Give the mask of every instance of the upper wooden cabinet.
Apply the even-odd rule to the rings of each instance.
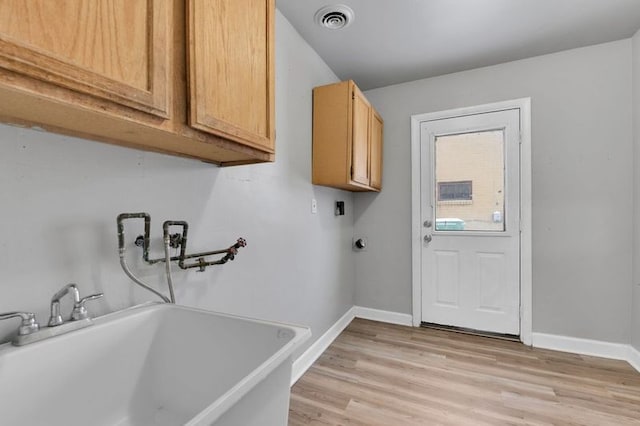
[[[274,56],[273,0],[189,0],[189,60],[190,82],[190,122],[193,127],[270,151],[274,149]]]
[[[162,117],[169,117],[169,61],[170,37],[169,4],[164,1],[98,0],[94,1],[72,0],[1,0],[0,5],[0,67],[24,76],[100,98]]]
[[[352,80],[314,88],[313,96],[313,165],[312,180],[313,184],[355,191],[380,191],[382,187],[382,164],[383,120]]]
[[[370,145],[370,186],[375,189],[381,190],[382,186],[382,175],[383,155],[382,157],[383,149],[383,120],[376,110],[372,108],[371,120]]]
[[[191,157],[223,165],[270,161],[274,160],[274,0],[14,0],[0,0],[0,115],[3,122],[33,125],[57,132],[138,148]]]

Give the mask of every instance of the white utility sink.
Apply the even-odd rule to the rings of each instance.
[[[292,352],[311,335],[306,328],[243,318],[167,304],[149,304],[96,318],[93,326],[21,347],[0,345],[0,424],[4,426],[102,426],[185,425],[286,426],[287,421],[292,358]]]

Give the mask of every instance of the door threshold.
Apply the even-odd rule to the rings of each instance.
[[[433,323],[425,322],[421,322],[420,327],[433,329],[437,330],[454,332],[458,333],[478,336],[492,338],[509,341],[521,342],[520,336],[516,335],[499,333],[484,331],[461,327],[442,325]]]

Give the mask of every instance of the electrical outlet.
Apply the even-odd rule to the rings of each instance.
[[[311,212],[312,214],[316,214],[317,212],[317,201],[314,197],[311,201]]]

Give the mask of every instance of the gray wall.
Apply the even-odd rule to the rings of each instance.
[[[118,265],[115,219],[118,212],[145,211],[151,213],[155,248],[161,247],[161,223],[170,218],[189,221],[191,250],[221,248],[233,243],[239,235],[249,240],[234,262],[203,272],[176,272],[177,301],[181,304],[269,319],[309,325],[316,339],[353,305],[354,270],[350,246],[353,230],[353,194],[311,185],[311,88],[337,80],[334,74],[278,12],[276,26],[277,48],[276,66],[277,158],[275,163],[222,169],[196,161],[133,150],[9,126],[0,126],[0,196],[2,200],[0,251],[0,311],[24,310],[37,312],[39,320],[47,322],[50,296],[67,282],[77,282],[84,295],[102,290],[106,299],[93,303],[91,308],[97,315],[156,298],[131,284]],[[162,289],[166,289],[160,268],[145,266],[134,259],[133,237],[142,231],[138,223],[128,228],[131,260],[135,270]],[[5,340],[18,323],[0,323],[0,340]],[[346,201],[346,216],[334,217],[334,200]],[[318,202],[319,214],[311,215],[310,204],[314,196]]]
[[[579,49],[369,91],[365,94],[385,119],[383,191],[379,194],[357,194],[355,200],[355,232],[369,238],[369,251],[356,254],[356,305],[411,314],[410,195],[410,115],[525,97],[532,98],[533,226],[533,331],[615,342],[629,343],[632,283],[632,236],[633,188],[631,92],[631,40],[617,42]]]
[[[633,110],[634,165],[634,211],[633,215],[634,225],[633,274],[633,307],[632,330],[632,344],[636,349],[640,350],[640,31],[638,31],[632,39],[633,61],[632,69],[633,73]]]

